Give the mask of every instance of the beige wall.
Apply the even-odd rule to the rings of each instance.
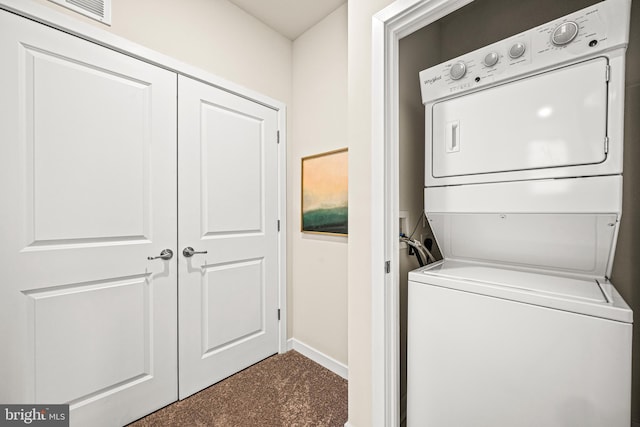
[[[401,160],[400,169],[414,167],[413,156],[422,156],[423,148],[415,146],[415,140],[424,137],[424,117],[416,112],[420,94],[416,82],[415,93],[408,89],[413,84],[402,79],[411,79],[421,70],[564,15],[595,3],[599,0],[521,0],[515,9],[512,0],[477,0],[472,3],[403,39],[400,44],[401,96],[400,144]],[[640,265],[637,261],[637,254],[640,249],[640,217],[637,213],[640,209],[640,171],[635,164],[640,155],[640,123],[637,119],[640,115],[640,3],[636,3],[632,8],[630,43],[627,54],[625,133],[624,196],[622,222],[614,266],[612,281],[635,312],[640,313]],[[640,327],[634,329],[632,418],[640,422]],[[413,206],[422,201],[422,194],[402,190],[400,210],[405,206]],[[474,38],[465,35],[474,33]],[[400,308],[406,307],[404,300]]]
[[[348,135],[350,155],[349,178],[349,219],[348,306],[349,422],[352,427],[366,427],[372,425],[372,410],[371,305],[372,301],[371,284],[371,272],[373,268],[383,268],[371,265],[371,124],[371,52],[372,16],[392,2],[391,0],[349,0],[348,7]]]
[[[112,25],[108,26],[46,0],[34,0],[39,3],[144,46],[205,70],[230,81],[269,96],[290,105],[292,98],[291,78],[292,42],[286,38],[226,0],[113,0],[112,11]]]
[[[347,147],[347,8],[345,4],[299,37],[293,42],[293,84],[292,143],[289,148],[288,186],[289,210],[288,248],[291,271],[291,286],[289,296],[289,315],[292,320],[293,329],[289,335],[340,362],[347,365],[347,237],[324,236],[301,233],[301,158],[307,156]]]

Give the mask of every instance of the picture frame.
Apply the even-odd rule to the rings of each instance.
[[[319,234],[341,235],[348,236],[348,148],[335,150],[301,158],[301,232]]]

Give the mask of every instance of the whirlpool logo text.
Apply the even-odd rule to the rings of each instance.
[[[441,80],[442,76],[437,76],[426,80],[424,80],[424,84],[426,85],[430,85],[434,83],[439,80]]]

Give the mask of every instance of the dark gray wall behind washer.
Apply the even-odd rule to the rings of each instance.
[[[415,163],[423,161],[424,148],[417,148],[424,140],[424,119],[418,81],[418,72],[429,67],[495,42],[598,2],[593,0],[477,0],[418,31],[400,41],[400,144],[401,160],[400,169],[421,170]],[[636,314],[636,319],[640,312],[640,213],[640,117],[640,1],[632,5],[630,42],[627,53],[626,79],[624,187],[623,213],[612,278],[613,283]],[[635,326],[633,340],[632,417],[633,421],[640,422],[640,327]],[[406,198],[419,198],[419,200],[400,200],[401,207],[422,203],[423,178],[401,177],[400,185],[412,187],[410,191],[402,191]],[[406,301],[401,301],[401,336],[406,337]],[[406,297],[406,271],[401,271],[401,294]],[[401,362],[406,362],[406,348],[404,338],[401,344]],[[403,366],[401,391],[406,394],[406,371]]]

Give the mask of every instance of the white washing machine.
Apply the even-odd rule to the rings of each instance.
[[[530,426],[630,427],[632,312],[610,281],[622,204],[623,123],[625,50],[628,42],[630,0],[608,0],[421,72],[420,80],[426,117],[425,211],[444,259],[409,273],[407,422],[409,427],[501,427]]]

